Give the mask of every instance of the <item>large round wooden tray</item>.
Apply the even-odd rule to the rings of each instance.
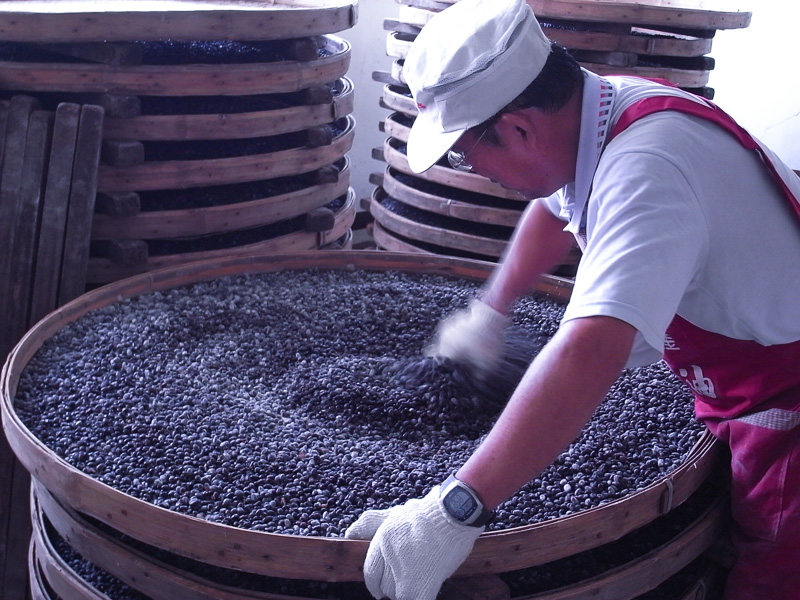
[[[253,600],[297,600],[296,596],[267,592],[256,592],[226,585],[196,575],[133,547],[119,536],[100,528],[57,500],[42,486],[34,481],[32,500],[35,537],[39,552],[49,562],[59,562],[58,554],[53,555],[43,524],[43,517],[47,518],[59,535],[86,560],[132,588],[156,600],[233,600],[245,598]],[[549,591],[515,597],[515,600],[578,600],[589,597],[605,600],[627,600],[649,591],[685,567],[705,551],[721,534],[727,524],[726,495],[719,493],[694,521],[662,545],[620,566],[593,577]]]
[[[605,0],[527,0],[537,17],[543,18],[623,23],[634,25],[645,25],[687,29],[701,29],[710,30],[743,28],[749,25],[751,16],[750,12],[706,10],[698,8],[697,3],[684,0],[624,0],[613,2]],[[437,10],[455,4],[459,0],[398,0],[404,7],[403,16],[414,11],[418,12],[415,22],[422,25],[435,14],[425,9]]]
[[[453,194],[449,197],[436,195],[411,187],[397,178],[398,173],[388,166],[382,177],[382,188],[391,196],[405,203],[418,208],[443,215],[476,222],[509,227],[514,228],[519,220],[526,205],[523,204],[516,210],[472,203],[455,199],[458,195],[457,190],[453,190]]]
[[[355,132],[355,119],[349,115],[341,120],[344,125],[342,132],[333,138],[329,145],[314,147],[300,147],[262,154],[196,160],[150,161],[128,166],[113,166],[101,163],[98,170],[97,192],[120,192],[188,188],[221,184],[239,183],[307,173],[333,163],[342,158],[351,149]]]
[[[370,208],[371,215],[385,228],[410,239],[482,255],[498,258],[502,255],[508,244],[513,229],[508,229],[508,237],[504,239],[496,239],[452,230],[432,225],[424,224],[395,213],[383,206],[381,202],[389,194],[382,188],[374,188]]]
[[[390,137],[385,140],[383,148],[383,158],[387,164],[401,172],[434,182],[453,187],[507,199],[527,202],[528,200],[515,191],[509,190],[477,174],[457,171],[448,167],[435,165],[423,173],[419,174],[413,172],[409,167],[407,156],[397,148],[405,144],[398,140]]]
[[[335,81],[346,74],[350,64],[351,48],[349,42],[328,34],[323,41],[328,55],[314,60],[302,61],[291,60],[248,64],[128,65],[119,66],[99,64],[63,63],[39,63],[0,61],[0,88],[20,92],[105,93],[123,95],[182,96],[215,95],[247,95],[292,92]]]
[[[273,0],[268,2],[249,0],[230,2],[222,0],[123,0],[5,0],[0,3],[0,39],[20,41],[55,42],[94,42],[144,40],[257,40],[282,39],[337,32],[353,27],[357,19],[357,0]]]
[[[581,66],[600,75],[614,75],[625,74],[648,78],[665,79],[679,87],[692,88],[698,88],[703,86],[709,81],[710,71],[704,71],[679,69],[664,67],[646,67],[634,66],[622,67],[604,64],[580,61]],[[392,65],[391,75],[393,79],[404,84],[406,83],[403,74],[403,59],[396,59]]]
[[[242,202],[179,210],[142,211],[134,215],[118,217],[94,213],[91,231],[91,239],[154,239],[187,237],[238,230],[274,223],[307,213],[328,203],[347,192],[350,182],[350,162],[346,155],[341,161],[342,167],[335,169],[338,173],[337,180],[329,183],[317,183],[299,190]]]
[[[92,310],[145,293],[225,276],[309,268],[326,269],[397,270],[450,275],[474,281],[485,281],[493,267],[492,263],[431,256],[369,251],[342,251],[293,254],[265,254],[229,256],[215,260],[194,262],[125,279],[89,292],[49,314],[28,332],[9,355],[1,374],[2,395],[0,407],[8,443],[24,467],[53,494],[67,505],[145,543],[212,565],[281,577],[333,581],[361,580],[367,541],[283,535],[234,528],[163,509],[123,493],[79,471],[51,451],[26,428],[14,410],[13,401],[22,372],[40,346],[63,327]],[[564,517],[516,528],[481,534],[472,553],[458,572],[462,576],[502,572],[541,564],[607,543],[656,519],[687,499],[715,469],[721,454],[718,443],[706,432],[687,455],[684,463],[660,480],[624,498]],[[535,290],[565,300],[571,291],[570,281],[544,276]]]
[[[684,56],[688,57],[703,56],[711,50],[712,40],[705,38],[683,37],[649,34],[621,34],[593,31],[582,31],[547,26],[544,30],[549,39],[569,49],[577,49],[610,52],[623,52],[635,54],[666,56]],[[388,56],[405,59],[412,44],[414,36],[398,32],[390,32],[387,36],[386,52]]]
[[[354,107],[353,83],[344,76],[336,83],[332,101],[324,104],[300,105],[280,109],[226,114],[144,115],[127,118],[105,118],[102,135],[109,139],[140,140],[183,140],[234,139],[267,136],[299,131],[322,125],[351,114]]]
[[[218,259],[230,256],[246,254],[272,252],[298,252],[321,249],[346,235],[352,226],[356,215],[356,207],[355,192],[351,188],[347,190],[347,198],[343,206],[334,213],[334,223],[331,229],[322,232],[300,229],[262,241],[223,249],[149,256],[145,262],[129,265],[117,264],[107,258],[90,257],[88,261],[87,274],[87,283],[92,285],[105,284],[127,277],[144,273],[165,267],[177,266],[189,262],[201,260]]]

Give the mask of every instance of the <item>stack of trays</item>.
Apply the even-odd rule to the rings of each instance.
[[[411,174],[404,158],[406,133],[417,113],[402,72],[405,56],[421,28],[436,14],[459,0],[397,0],[400,6],[398,19],[386,19],[383,26],[388,31],[386,51],[393,61],[390,73],[374,73],[373,77],[385,84],[381,103],[393,112],[382,125],[390,136],[383,148],[374,150],[374,157],[389,164],[385,173],[372,176],[377,187],[368,206],[375,219],[374,231],[377,244],[385,249],[431,252],[496,260],[506,243],[519,215],[525,206],[525,200],[475,175],[455,172],[443,161],[422,176]],[[751,13],[701,10],[676,0],[668,2],[529,0],[546,34],[554,41],[569,49],[583,66],[601,75],[627,74],[668,80],[677,86],[707,98],[713,98],[714,90],[706,85],[715,60],[708,56],[715,30],[747,27]],[[398,171],[405,173],[405,186],[426,189],[427,206],[392,191]],[[575,248],[558,272],[565,275],[572,273],[579,258],[579,251]],[[480,210],[454,211],[454,205],[485,202]],[[445,187],[430,188],[426,181],[435,181]],[[480,198],[476,195],[464,196],[464,190],[486,195]],[[412,179],[425,179],[414,184]],[[496,203],[495,196],[505,201]]]
[[[353,85],[346,75],[350,60],[350,44],[331,33],[352,27],[356,19],[355,0],[281,1],[271,3],[247,2],[231,5],[201,1],[185,2],[120,2],[112,10],[93,2],[64,2],[58,13],[36,12],[36,3],[0,2],[0,95],[24,94],[38,98],[46,108],[67,101],[102,105],[105,117],[87,281],[89,287],[168,265],[230,254],[277,250],[308,250],[345,245],[355,216],[347,155],[354,138]]]

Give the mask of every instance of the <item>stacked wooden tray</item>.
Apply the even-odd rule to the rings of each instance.
[[[350,44],[332,34],[355,24],[356,2],[342,0],[282,1],[266,5],[256,2],[119,2],[111,8],[100,2],[0,2],[0,93],[26,92],[49,104],[70,100],[91,100],[106,110],[101,161],[97,176],[97,200],[87,281],[90,287],[168,264],[265,247],[281,250],[321,248],[347,235],[354,218],[349,192],[350,167],[346,157],[354,138],[353,85],[345,76],[350,62]]]
[[[702,10],[695,3],[678,0],[626,1],[528,0],[547,35],[571,51],[583,66],[599,74],[626,74],[665,79],[680,87],[708,98],[713,98],[713,90],[706,85],[715,60],[709,56],[715,30],[748,27],[751,13]],[[433,16],[459,0],[396,0],[400,5],[398,18],[384,20],[384,29],[388,31],[386,52],[393,60],[391,71],[374,73],[373,78],[386,84],[380,103],[393,112],[381,126],[390,137],[383,148],[374,150],[374,157],[413,177],[428,180],[434,178],[445,186],[437,192],[442,203],[457,202],[462,190],[506,196],[508,192],[497,192],[497,186],[477,176],[453,171],[443,161],[423,175],[410,174],[403,156],[405,136],[417,113],[402,74],[403,62],[413,41],[420,30]],[[443,220],[415,209],[438,213],[430,207],[412,203],[413,209],[403,209],[402,204],[410,204],[408,196],[398,197],[384,186],[385,175],[379,174],[372,178],[378,188],[366,205],[375,218],[374,235],[379,246],[386,249],[440,253],[496,260],[515,223],[508,224],[509,234],[494,231],[485,236],[474,230],[481,219],[461,213],[460,222]],[[574,248],[572,255],[559,269],[560,275],[573,273],[580,253]],[[462,236],[465,229],[473,232],[469,238]],[[492,240],[487,246],[484,236]],[[519,214],[525,203],[520,202]]]
[[[354,136],[352,83],[345,77],[350,61],[350,45],[333,34],[351,28],[357,21],[357,0],[238,0],[120,0],[0,0],[0,105],[2,150],[8,159],[3,172],[4,227],[17,231],[13,247],[8,234],[2,256],[4,287],[12,295],[4,303],[2,360],[30,324],[89,287],[162,266],[211,256],[263,250],[346,248],[355,214],[347,155]],[[0,439],[0,585],[8,600],[26,598],[27,474],[18,467],[4,439]],[[75,145],[78,116],[85,105],[98,109],[104,125],[98,126],[93,166],[87,172],[85,163],[93,156],[85,142]],[[21,299],[32,297],[32,320],[8,317]],[[30,98],[31,129],[5,127],[7,122],[28,126],[28,119],[5,117],[22,114],[19,98]],[[74,194],[83,198],[83,214],[64,212]],[[61,158],[34,159],[50,145],[61,150]],[[44,208],[40,229],[33,229],[37,201]],[[59,279],[44,279],[46,266],[71,290],[58,290]],[[31,253],[36,238],[45,260]],[[47,196],[59,192],[58,203]],[[202,156],[191,156],[193,145]]]
[[[127,585],[153,598],[255,598],[287,600],[292,596],[273,590],[259,593],[221,584],[219,577],[200,577],[190,563],[208,569],[233,570],[257,577],[336,583],[359,582],[368,542],[341,538],[275,534],[232,527],[161,508],[118,491],[70,465],[31,433],[15,413],[14,400],[22,372],[40,346],[65,326],[93,310],[145,293],[227,276],[311,268],[444,274],[480,282],[491,274],[490,262],[402,253],[341,251],[325,253],[287,255],[271,254],[227,257],[183,265],[121,280],[88,293],[52,313],[31,329],[9,358],[2,375],[2,417],[11,448],[36,481],[35,526],[39,531],[34,542],[34,576],[46,579],[53,588],[78,590],[71,598],[101,598],[92,587],[59,566],[59,559],[48,547],[48,538],[56,533],[88,561]],[[719,445],[706,432],[676,469],[649,485],[622,498],[568,515],[529,525],[484,533],[449,589],[448,598],[490,597],[494,595],[466,596],[466,588],[503,590],[498,574],[523,570],[598,548],[672,514],[709,483],[721,456]],[[696,518],[662,545],[599,577],[575,582],[540,598],[576,598],[606,590],[606,598],[633,598],[677,573],[708,549],[726,527],[724,494],[715,490]],[[562,302],[569,296],[572,284],[564,279],[544,277],[535,290]],[[44,520],[52,525],[51,533],[45,535]]]

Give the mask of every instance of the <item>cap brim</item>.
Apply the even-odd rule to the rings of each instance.
[[[445,155],[464,133],[466,129],[447,132],[438,131],[436,127],[424,121],[423,116],[418,116],[410,130],[407,148],[407,156],[410,169],[415,173],[421,173],[427,170],[437,163],[441,157]]]

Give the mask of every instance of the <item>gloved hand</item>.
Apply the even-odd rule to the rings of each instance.
[[[445,580],[452,575],[470,553],[476,540],[485,527],[474,527],[457,522],[443,508],[439,499],[440,486],[435,486],[424,498],[410,500],[404,504],[387,509],[367,511],[344,532],[347,539],[372,539],[364,565],[364,580],[369,591],[377,599],[387,597],[393,600],[434,600]]]
[[[470,365],[483,375],[489,374],[499,365],[505,350],[505,331],[510,319],[480,300],[473,298],[468,308],[455,313],[440,323],[434,342],[427,350],[428,356],[441,356]]]

